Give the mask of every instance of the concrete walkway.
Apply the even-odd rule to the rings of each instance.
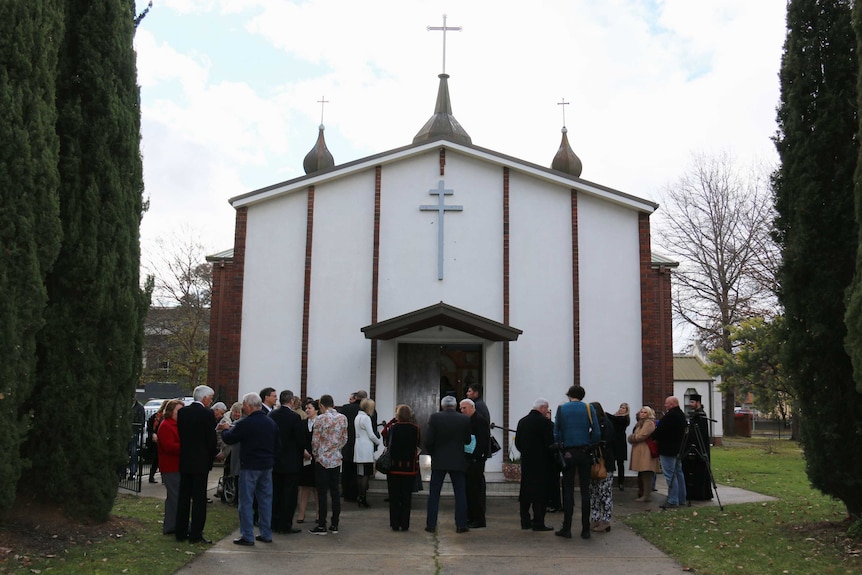
[[[454,521],[454,502],[450,496],[442,499],[437,532],[433,534],[424,531],[427,491],[414,497],[411,527],[408,532],[394,532],[389,528],[388,505],[379,491],[369,495],[370,509],[360,509],[354,504],[343,503],[339,534],[311,535],[307,531],[314,523],[302,523],[303,533],[275,536],[272,544],[257,543],[254,547],[239,547],[232,543],[239,530],[215,544],[192,563],[176,572],[189,575],[211,575],[215,573],[254,573],[258,575],[282,575],[286,573],[398,573],[427,574],[492,573],[496,575],[549,574],[572,572],[614,575],[683,573],[682,566],[637,535],[619,520],[621,516],[645,511],[662,512],[658,506],[665,501],[663,478],[659,479],[652,503],[634,503],[636,493],[634,487],[614,491],[615,504],[612,530],[607,533],[593,533],[590,540],[581,540],[576,529],[571,540],[556,537],[553,532],[521,531],[517,499],[503,490],[488,498],[487,527],[456,535]],[[718,493],[723,505],[765,501],[773,498],[735,488],[719,486]],[[164,497],[163,485],[144,483],[142,496]],[[692,507],[666,513],[688,513],[698,508],[719,505],[714,499],[710,502],[692,502]],[[558,529],[562,521],[562,513],[548,513],[545,521]],[[221,470],[217,469],[210,474],[212,493]],[[579,511],[576,507],[574,524],[579,524]],[[314,513],[310,503],[310,517]]]

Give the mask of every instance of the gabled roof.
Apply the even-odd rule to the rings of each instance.
[[[306,189],[311,186],[346,177],[381,165],[385,165],[441,148],[454,151],[476,159],[512,169],[554,184],[574,189],[580,192],[643,212],[651,213],[659,207],[656,203],[561,172],[470,144],[457,143],[444,139],[437,139],[432,141],[420,142],[363,158],[233,197],[229,201],[234,208],[249,206],[287,194]]]
[[[693,356],[673,356],[673,377],[675,381],[713,381],[714,378],[707,373],[702,362],[697,358]]]
[[[388,340],[433,327],[442,326],[458,330],[491,341],[516,341],[522,330],[512,327],[447,304],[442,302],[361,328],[367,339]]]

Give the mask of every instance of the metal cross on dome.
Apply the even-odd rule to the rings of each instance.
[[[439,197],[436,205],[420,205],[420,211],[434,211],[438,213],[438,280],[443,280],[444,244],[444,215],[446,211],[463,211],[463,205],[445,205],[445,196],[449,196],[454,194],[454,189],[445,189],[444,181],[440,180],[437,188],[429,190],[430,195],[435,195]]]
[[[446,31],[462,31],[462,27],[447,27],[446,23],[447,15],[443,14],[443,27],[427,26],[428,31],[443,31],[443,52],[442,73],[445,74],[446,52]]]

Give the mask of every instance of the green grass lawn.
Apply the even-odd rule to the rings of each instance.
[[[757,574],[857,574],[862,572],[862,541],[847,537],[848,526],[844,505],[810,488],[805,472],[802,451],[794,441],[747,439],[711,451],[713,472],[719,487],[719,498],[722,485],[737,487],[776,497],[777,501],[726,506],[722,512],[718,507],[687,508],[665,513],[645,513],[628,516],[623,520],[646,539],[695,572],[702,575],[716,575],[734,573]]]

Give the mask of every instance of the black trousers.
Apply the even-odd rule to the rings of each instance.
[[[182,540],[187,537],[193,541],[201,537],[206,520],[207,506],[207,491],[208,471],[201,473],[180,473],[180,480],[175,531],[176,540]],[[191,511],[191,520],[188,519]]]
[[[356,501],[358,496],[357,475],[357,464],[352,461],[342,460],[342,467],[341,492],[345,500],[345,501],[354,502]]]
[[[582,529],[588,531],[590,527],[590,491],[589,493],[591,457],[587,451],[580,449],[573,449],[568,451],[571,453],[571,459],[567,459],[569,465],[563,472],[563,503],[564,519],[562,527],[565,530],[571,530],[574,507],[574,494],[575,474],[578,474],[581,500],[581,517]]]
[[[329,469],[324,467],[319,463],[315,461],[315,475],[316,487],[318,495],[318,525],[322,527],[326,527],[326,518],[328,510],[327,494],[331,494],[332,510],[331,525],[338,525],[341,507],[340,494],[341,472],[339,467]],[[355,475],[353,480],[355,484]]]
[[[298,498],[299,473],[285,473],[273,472],[273,496],[272,519],[272,529],[276,532],[286,532],[293,527],[293,518],[296,510]]]
[[[468,522],[481,525],[485,525],[486,521],[486,486],[484,474],[485,460],[468,460],[466,472],[466,486],[467,504]]]
[[[526,468],[522,461],[522,478],[519,493],[521,528],[527,528],[544,526],[546,511],[549,499],[549,486],[553,483],[548,479],[551,472],[543,469],[533,470]],[[553,484],[556,484],[556,490],[559,498],[558,473],[554,472]]]
[[[389,474],[387,477],[387,485],[389,501],[390,526],[394,529],[400,529],[404,531],[409,529],[412,504],[412,495],[415,483],[416,475],[397,475]]]

